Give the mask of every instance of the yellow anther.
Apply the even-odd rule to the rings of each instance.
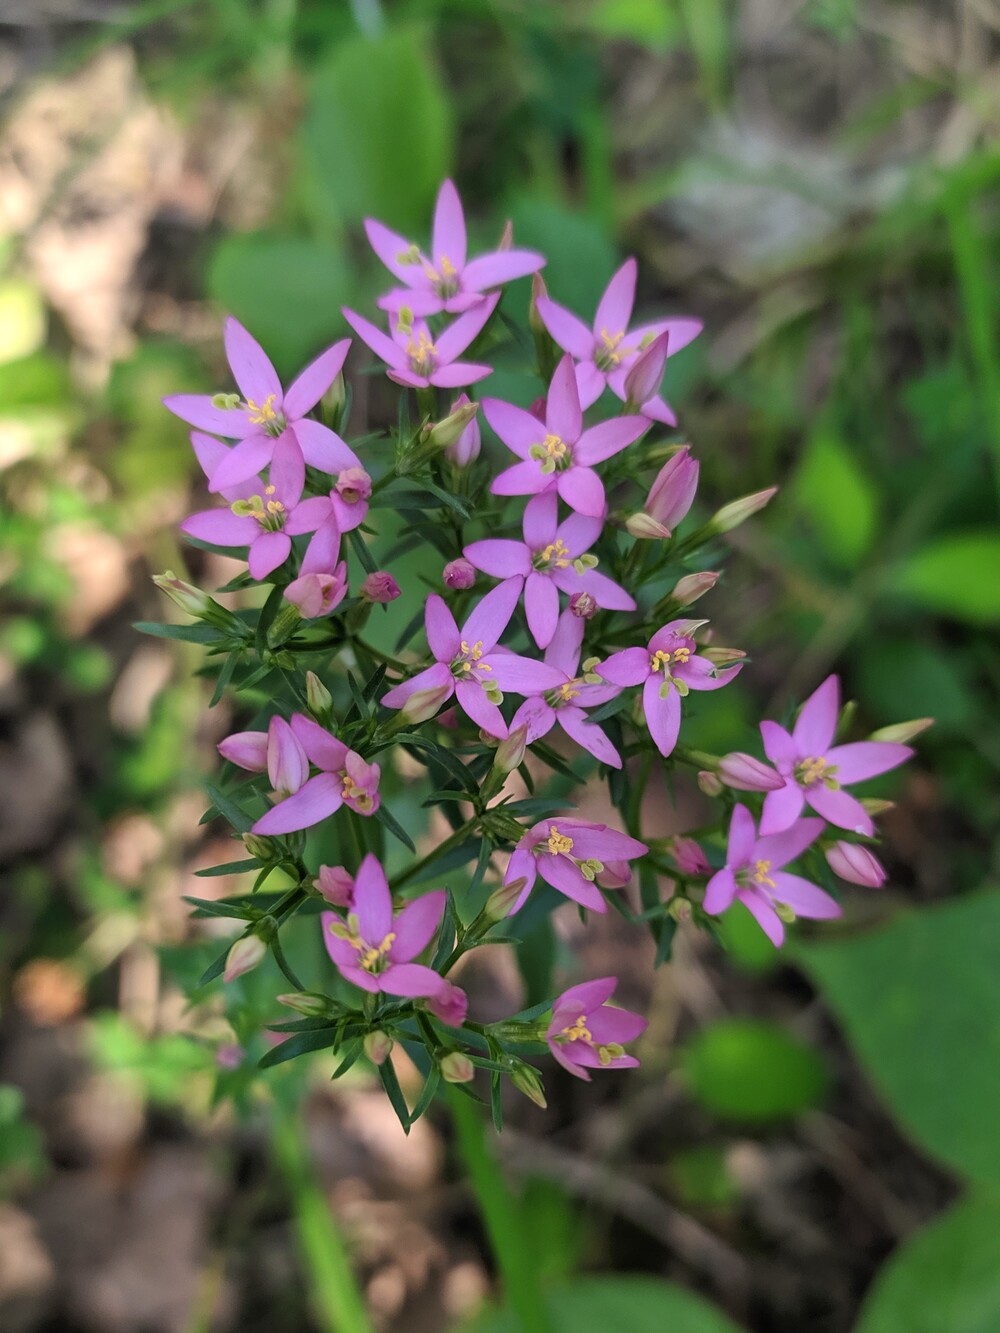
[[[567,567],[570,562],[570,553],[565,544],[560,538],[545,547],[537,554],[535,563],[538,568],[554,567],[559,569]]]
[[[675,649],[673,655],[674,661],[679,664],[684,664],[688,662],[691,654],[691,648],[681,646]]]
[[[593,1039],[591,1031],[587,1027],[587,1016],[581,1013],[572,1025],[563,1029],[560,1035],[570,1042],[581,1040],[591,1043]]]
[[[557,435],[549,433],[545,437],[542,443],[547,456],[556,459],[562,459],[566,455],[568,447],[564,441]]]
[[[665,675],[669,674],[667,670],[671,661],[671,653],[661,650],[657,650],[651,656],[650,665],[652,672],[656,673],[662,670]]]
[[[823,758],[809,757],[802,760],[798,766],[798,772],[804,785],[809,785],[825,779],[827,775],[832,769]]]
[[[577,687],[578,683],[575,679],[565,683],[559,687],[559,695],[562,700],[568,701],[578,696],[580,692]]]
[[[457,275],[457,270],[447,256],[442,255],[440,262],[441,273],[446,280],[452,278]]]
[[[405,350],[415,374],[429,375],[437,359],[437,349],[425,330],[421,330],[416,341],[411,337],[408,339]],[[400,324],[402,332],[409,332],[411,327]]]
[[[260,425],[266,425],[276,420],[277,414],[273,406],[276,395],[272,393],[267,396],[263,403],[258,405],[253,399],[248,399],[246,404],[251,424]]]
[[[768,860],[758,859],[755,863],[752,875],[753,882],[759,886],[772,889],[776,887],[775,882],[770,876],[771,862]]]
[[[548,850],[552,855],[569,854],[575,844],[572,838],[559,832],[554,824],[550,830],[547,845]]]
[[[264,495],[272,495],[276,492],[276,488],[274,484],[268,484],[264,490]]]
[[[369,946],[360,939],[352,939],[352,943],[361,955],[359,964],[367,971],[375,971],[394,943],[396,935],[393,931],[386,935],[378,946]]]
[[[467,642],[463,640],[460,645],[462,653],[474,661],[478,661],[483,655],[483,641],[479,640],[470,648]]]

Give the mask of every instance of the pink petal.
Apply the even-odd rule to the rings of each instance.
[[[339,559],[341,534],[332,513],[317,529],[305,552],[299,574],[322,573],[334,573]]]
[[[555,536],[563,541],[574,559],[587,552],[600,535],[604,525],[602,518],[572,512],[558,527]]]
[[[613,768],[622,768],[622,762],[620,754],[604,732],[597,724],[590,722],[582,709],[574,706],[565,706],[556,711],[556,719],[564,731],[581,746],[601,762]]]
[[[502,495],[514,495],[535,494],[556,488],[556,474],[550,475],[543,474],[538,463],[533,460],[516,464],[500,473],[493,481],[490,488],[493,494]]]
[[[553,636],[545,653],[545,663],[564,673],[568,680],[576,675],[584,634],[584,621],[567,610],[560,616]]]
[[[859,801],[844,790],[831,790],[819,783],[805,791],[805,799],[812,808],[830,823],[853,832],[871,837],[874,833],[874,825],[870,816]]]
[[[394,342],[389,336],[363,317],[344,307],[342,311],[345,319],[367,346],[388,365],[399,371],[405,371],[409,365],[405,351]]]
[[[752,856],[756,835],[753,818],[747,807],[737,803],[731,817],[728,838],[726,863],[728,867],[735,870],[747,865]]]
[[[434,340],[442,362],[451,362],[467,348],[479,334],[491,316],[499,300],[499,295],[494,295],[486,298],[454,321]]]
[[[467,242],[463,208],[456,188],[450,179],[446,179],[440,188],[437,199],[433,224],[432,247],[435,267],[440,267],[442,259],[447,257],[454,268],[460,271],[465,267]]]
[[[536,572],[532,572],[528,574],[525,586],[525,610],[529,628],[538,647],[544,649],[549,645],[555,632],[559,618],[559,592],[550,579]]]
[[[494,577],[502,578],[527,575],[531,570],[531,557],[527,547],[523,543],[508,539],[488,539],[472,543],[464,548],[463,554],[476,568]]]
[[[737,897],[755,918],[765,934],[775,947],[781,947],[785,937],[784,926],[774,909],[762,894],[749,889],[738,889]]]
[[[523,583],[520,578],[511,578],[484,596],[468,617],[461,631],[461,638],[471,645],[481,642],[483,653],[489,653],[504,632],[520,599]]]
[[[188,517],[180,526],[182,532],[199,540],[221,546],[249,546],[260,532],[260,525],[252,517],[241,517],[226,509],[220,508],[196,513]]]
[[[210,477],[230,451],[230,447],[219,440],[198,430],[190,432],[190,439],[193,449],[206,478]],[[234,493],[225,497],[230,500],[246,498],[254,492],[254,484],[245,485],[241,494]]]
[[[656,395],[646,400],[641,406],[641,414],[652,421],[660,422],[671,427],[677,427],[677,418],[676,414],[667,402],[660,395]],[[624,391],[619,397],[625,402]]]
[[[482,401],[482,410],[489,424],[504,444],[522,459],[528,459],[530,449],[541,442],[544,431],[538,419],[523,409],[495,398],[486,397]]]
[[[530,745],[547,734],[556,723],[556,712],[541,696],[535,696],[524,700],[515,713],[510,724],[510,731],[513,732],[523,725],[527,727],[527,744]]]
[[[246,438],[230,450],[217,468],[209,482],[209,490],[213,492],[223,491],[257,474],[270,462],[276,441],[267,435],[254,435]]]
[[[268,733],[264,731],[247,731],[233,734],[222,741],[216,746],[223,758],[248,771],[262,773],[267,770]]]
[[[397,685],[382,697],[381,704],[392,709],[402,708],[409,698],[420,690],[446,688],[451,691],[454,685],[454,680],[447,666],[442,663],[436,663],[410,679]]]
[[[798,749],[792,737],[783,727],[772,721],[764,721],[759,724],[766,755],[775,765],[784,766],[785,770],[790,770],[800,758]]]
[[[787,830],[801,815],[805,801],[805,796],[800,787],[793,781],[789,779],[784,788],[769,792],[765,796],[760,824],[761,836],[768,836]]]
[[[629,258],[612,277],[600,301],[595,315],[594,326],[595,337],[599,338],[604,331],[612,337],[627,330],[634,303],[637,271],[635,258]]]
[[[792,908],[796,915],[811,919],[833,919],[842,915],[842,908],[831,896],[817,886],[799,876],[781,871],[774,871],[771,876],[775,882],[775,888],[771,893],[776,900]]]
[[[603,517],[606,511],[606,500],[604,486],[597,474],[587,467],[574,466],[563,472],[555,474],[557,478],[557,490],[565,502],[579,513],[595,517]]]
[[[343,339],[332,345],[323,352],[299,374],[285,394],[283,407],[286,419],[294,421],[302,417],[313,408],[327,391],[342,369],[351,344],[351,339]]]
[[[481,686],[477,682],[462,680],[455,683],[455,692],[458,703],[473,721],[490,735],[500,739],[505,739],[508,733],[508,728],[498,707],[488,700]]]
[[[519,879],[524,879],[525,883],[510,915],[519,910],[530,894],[536,880],[537,870],[536,856],[527,848],[517,848],[511,856],[504,877],[504,885],[512,885]]]
[[[468,290],[480,292],[538,271],[545,265],[545,258],[536,252],[516,249],[481,256],[466,264],[462,277],[463,284]]]
[[[823,820],[811,818],[798,819],[791,827],[779,833],[763,836],[758,839],[751,855],[752,859],[761,859],[769,861],[775,868],[780,868],[796,858],[820,836],[824,828]]]
[[[714,874],[707,884],[703,903],[704,911],[711,915],[719,915],[728,909],[734,900],[737,892],[737,884],[732,870],[727,866]]]
[[[632,647],[620,651],[610,656],[596,668],[597,673],[604,679],[616,685],[623,686],[637,685],[650,678],[650,656],[646,648]]]
[[[367,853],[361,862],[355,879],[354,906],[361,938],[374,947],[378,947],[393,929],[393,918],[392,901],[384,869],[373,853]]]
[[[379,976],[380,988],[384,993],[405,998],[428,997],[434,996],[440,991],[442,980],[440,975],[427,966],[405,962],[391,965]]]
[[[393,926],[396,937],[389,952],[389,958],[393,963],[408,962],[422,952],[439,926],[445,909],[447,894],[442,890],[434,890],[408,903],[396,916]]]
[[[826,754],[827,761],[836,766],[836,779],[844,785],[868,779],[889,771],[910,759],[914,753],[913,749],[905,745],[886,742],[869,741],[852,743],[832,748]]]
[[[292,715],[290,726],[309,758],[317,767],[330,772],[337,772],[345,767],[348,751],[344,743],[332,735],[317,723],[303,714],[296,713]]]
[[[429,280],[418,266],[410,266],[408,280],[415,286],[403,289],[397,288],[378,298],[376,305],[387,313],[398,312],[402,306],[407,306],[416,317],[423,317],[440,313],[449,307],[429,284]]]
[[[618,985],[618,980],[614,975],[577,984],[564,992],[559,996],[554,1007],[552,1023],[560,1028],[571,1025],[579,1014],[590,1015],[610,1000]]]
[[[492,374],[492,367],[480,364],[457,361],[441,366],[431,375],[429,383],[439,388],[464,388],[485,378]]]
[[[304,417],[297,421],[292,429],[306,462],[321,471],[334,475],[345,469],[363,466],[360,459],[336,433],[321,423]]]
[[[414,275],[424,276],[419,265],[401,263],[397,256],[408,253],[412,245],[406,238],[373,219],[365,219],[364,226],[370,244],[378,257],[388,270],[403,282],[409,286]]]
[[[840,708],[839,678],[831,674],[804,704],[795,723],[792,734],[801,757],[820,757],[825,755],[833,741]]]
[[[607,905],[595,884],[587,880],[575,865],[563,856],[544,854],[538,858],[537,871],[545,881],[572,900],[599,913],[607,913]]]
[[[282,386],[273,365],[262,348],[241,323],[230,316],[225,322],[224,341],[228,361],[234,377],[245,399],[262,406],[269,396],[273,396],[273,405],[276,411],[282,407]]]
[[[579,439],[582,427],[582,415],[572,355],[567,354],[559,362],[553,374],[546,399],[546,429],[568,444],[573,444]]]
[[[661,754],[665,757],[669,756],[677,742],[681,720],[681,706],[680,697],[675,687],[671,685],[669,692],[664,699],[660,694],[661,679],[656,675],[650,675],[643,688],[643,706],[650,733]]]
[[[490,656],[489,663],[493,668],[492,677],[502,691],[528,695],[558,688],[565,680],[564,674],[551,666],[513,653],[497,652]]]
[[[609,578],[596,570],[589,570],[579,577],[579,588],[594,597],[601,609],[612,610],[631,611],[637,607],[633,598]]]
[[[269,479],[275,490],[275,498],[285,505],[286,510],[292,509],[301,496],[304,487],[305,475],[305,461],[296,436],[291,430],[286,430],[276,440],[269,471]]]
[[[542,493],[532,498],[526,505],[523,516],[523,534],[525,542],[532,552],[542,549],[554,540],[557,534],[558,500],[557,492],[553,489]],[[537,420],[532,418],[535,422],[536,440],[539,433]]]
[[[574,314],[548,297],[540,297],[537,302],[538,313],[553,339],[561,347],[579,360],[589,359],[593,350],[593,335],[590,329]]]
[[[202,430],[231,439],[241,439],[258,428],[250,424],[246,412],[240,409],[220,409],[213,405],[211,395],[178,394],[166,397],[162,400],[165,407],[182,420]]]
[[[688,685],[689,689],[697,691],[712,691],[722,688],[731,682],[743,669],[743,663],[724,668],[718,667],[709,660],[696,654],[691,657],[687,663],[677,668],[677,674]]]
[[[321,773],[308,781],[294,794],[274,807],[253,825],[252,832],[267,835],[285,834],[310,827],[320,822],[342,806],[341,780],[332,774]]]
[[[296,506],[285,522],[284,531],[293,536],[314,532],[331,517],[332,511],[330,497],[316,496],[303,501]]]
[[[646,854],[649,850],[647,845],[618,830],[573,819],[557,818],[548,822],[557,825],[559,829],[574,839],[574,855],[584,858],[595,858],[603,861],[630,860]]]
[[[435,658],[440,662],[449,662],[459,654],[461,635],[451,612],[442,598],[436,594],[430,594],[425,603],[425,630],[428,643]]]
[[[286,560],[291,550],[291,539],[283,532],[267,532],[261,534],[251,545],[248,556],[248,565],[251,576],[258,581],[264,579]]]
[[[673,356],[697,337],[702,331],[704,326],[702,321],[690,318],[677,317],[638,326],[629,332],[628,343],[637,345],[648,339],[654,339],[664,333],[669,334],[668,356]]]
[[[578,392],[582,408],[587,409],[599,399],[606,387],[606,377],[591,359],[576,363],[576,376]]]
[[[574,459],[579,464],[591,466],[616,454],[639,438],[650,427],[648,422],[643,416],[621,416],[599,423],[583,433],[574,449]]]

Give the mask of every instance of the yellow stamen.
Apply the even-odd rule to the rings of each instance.
[[[578,682],[574,680],[565,683],[559,687],[559,694],[562,700],[567,701],[578,696],[580,692],[576,687]]]
[[[544,568],[553,567],[559,569],[566,568],[570,562],[570,553],[562,539],[557,539],[554,543],[550,543],[537,554],[535,563],[537,568]]]
[[[768,875],[772,864],[769,860],[758,859],[755,863],[754,869],[752,875],[753,882],[759,886],[772,889],[776,887],[775,881]]]
[[[276,395],[272,393],[267,396],[263,403],[259,405],[252,399],[247,399],[247,407],[250,423],[257,425],[266,425],[276,420],[277,414],[273,406]]]
[[[568,854],[573,850],[574,842],[572,838],[559,832],[557,826],[552,825],[547,842],[547,848],[551,855]]]
[[[802,760],[798,767],[802,782],[806,785],[811,785],[815,782],[823,780],[831,766],[822,758],[810,757]]]
[[[580,1014],[572,1025],[563,1029],[561,1035],[569,1042],[581,1040],[591,1043],[593,1039],[591,1031],[587,1027],[587,1015]]]
[[[396,938],[395,932],[389,932],[377,947],[367,947],[364,941],[358,939],[350,941],[361,954],[360,962],[362,967],[367,971],[374,971],[391,948]]]

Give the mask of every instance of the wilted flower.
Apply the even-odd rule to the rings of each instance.
[[[355,879],[343,866],[328,866],[324,865],[319,868],[314,884],[320,894],[331,904],[349,909],[353,906]]]
[[[465,590],[470,588],[474,585],[476,577],[476,570],[467,558],[459,557],[447,563],[443,570],[442,579],[446,587],[456,590]]]
[[[465,1020],[468,1010],[468,998],[464,990],[444,978],[440,990],[432,996],[427,997],[426,1006],[429,1012],[448,1026],[460,1027]]]
[[[682,874],[698,876],[711,874],[711,867],[700,844],[690,838],[676,835],[671,841],[669,851],[672,859]]]
[[[287,585],[283,594],[286,601],[297,607],[303,619],[313,619],[331,614],[344,599],[348,590],[346,562],[341,562],[331,573],[313,572],[304,573]]]
[[[368,574],[362,583],[359,594],[363,598],[376,604],[387,604],[401,596],[401,590],[396,580],[390,572],[380,570]]]

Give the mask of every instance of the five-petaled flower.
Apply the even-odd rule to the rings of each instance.
[[[451,984],[429,967],[412,962],[427,946],[439,925],[446,905],[446,892],[434,890],[410,902],[396,913],[383,867],[371,852],[363,858],[354,881],[352,906],[345,920],[334,912],[321,913],[324,944],[334,964],[346,979],[367,992],[414,998],[437,996],[450,999]]]
[[[791,733],[774,721],[763,721],[760,725],[765,751],[785,782],[783,786],[765,796],[760,829],[769,835],[790,827],[807,804],[832,825],[869,836],[875,831],[872,819],[860,801],[842,787],[883,774],[908,760],[914,753],[910,747],[898,743],[869,741],[833,746],[840,708],[839,677],[831,674],[803,705]]]
[[[433,226],[431,254],[427,255],[412,243],[375,220],[366,219],[365,228],[370,244],[390,272],[405,285],[380,298],[377,304],[386,309],[396,309],[405,304],[417,315],[429,315],[442,312],[459,313],[481,302],[485,292],[502,284],[538,271],[545,263],[544,256],[534,251],[506,248],[467,261],[467,239],[463,208],[456,188],[450,180],[445,180],[438,193]]]
[[[670,756],[677,741],[681,719],[681,698],[691,690],[702,691],[719,689],[729,683],[741,669],[742,663],[721,670],[707,658],[698,654],[693,632],[707,622],[676,620],[665,625],[650,640],[647,648],[628,648],[612,655],[595,669],[604,680],[622,686],[643,685],[643,710],[654,741],[663,756]]]
[[[608,907],[595,881],[608,863],[629,861],[643,855],[649,850],[645,844],[605,825],[569,818],[556,817],[538,822],[524,833],[510,858],[504,880],[506,886],[523,879],[521,891],[511,910],[515,913],[522,907],[539,876],[567,897],[586,907],[604,913]]]
[[[388,366],[388,377],[398,383],[415,388],[458,388],[474,383],[492,373],[488,365],[461,362],[457,359],[476,338],[492,314],[499,298],[493,296],[484,299],[456,319],[439,334],[433,335],[428,325],[407,306],[389,312],[390,336],[361,316],[346,308],[342,311],[345,318],[359,336]]]
[[[307,757],[320,772],[309,778],[297,790],[270,810],[253,825],[252,833],[278,835],[308,828],[326,818],[344,805],[361,815],[372,816],[379,807],[380,800],[378,788],[380,769],[379,764],[370,764],[335,737],[303,714],[293,714],[290,727]]]
[[[613,276],[598,305],[591,330],[577,316],[547,296],[537,299],[538,312],[555,342],[578,361],[576,372],[582,407],[592,406],[607,385],[622,402],[627,400],[626,379],[634,360],[661,334],[668,333],[668,355],[674,355],[701,333],[702,323],[696,319],[676,318],[657,321],[628,331],[635,299],[637,263],[630,257]],[[643,416],[672,425],[677,423],[673,411],[660,396],[653,394],[641,404]]]
[[[784,939],[784,922],[798,916],[815,919],[832,919],[842,914],[839,904],[817,885],[782,869],[811,845],[824,829],[824,820],[813,818],[799,819],[783,832],[766,836],[758,836],[752,816],[745,806],[736,805],[731,818],[725,866],[713,875],[706,887],[703,909],[713,915],[724,913],[736,899],[745,905],[774,945],[779,948]]]
[[[522,460],[498,475],[490,488],[497,495],[521,495],[555,491],[571,508],[584,515],[602,518],[607,510],[604,486],[593,466],[615,455],[639,438],[649,428],[649,420],[639,415],[618,416],[584,430],[580,398],[571,355],[562,359],[554,372],[546,400],[544,425],[529,411],[495,398],[482,399],[483,413],[501,440]]]
[[[523,541],[499,538],[474,542],[465,548],[465,556],[475,567],[492,576],[504,579],[524,577],[524,603],[529,628],[537,645],[543,649],[551,643],[559,617],[559,591],[572,595],[586,593],[603,609],[626,611],[635,610],[635,600],[609,577],[597,571],[597,558],[587,553],[602,531],[603,519],[572,513],[560,524],[558,520],[558,497],[555,491],[546,491],[528,501],[523,516]]]
[[[352,453],[334,431],[307,416],[340,373],[350,346],[349,338],[332,345],[301,372],[286,393],[267,354],[239,322],[232,318],[226,320],[224,339],[228,360],[240,393],[208,395],[175,395],[163,399],[165,407],[197,429],[240,442],[219,462],[210,479],[210,490],[221,491],[254,476],[274,459],[283,459],[288,485],[302,490],[305,463],[331,473],[351,464],[342,460]]]
[[[555,1001],[545,1039],[553,1056],[568,1072],[579,1078],[591,1081],[590,1069],[637,1067],[640,1061],[625,1052],[624,1045],[642,1034],[648,1025],[644,1018],[630,1011],[613,1007],[608,1003],[618,984],[616,977],[607,977],[579,984],[562,993]]]
[[[505,690],[524,695],[559,687],[564,677],[555,668],[496,647],[509,622],[521,594],[522,580],[518,578],[503,583],[481,599],[460,631],[444,600],[434,593],[427,598],[425,610],[426,635],[436,663],[388,692],[381,701],[387,708],[402,708],[411,697],[428,692],[427,699],[435,701],[433,712],[454,694],[459,705],[479,726],[495,737],[506,738],[507,727],[499,708]]]

